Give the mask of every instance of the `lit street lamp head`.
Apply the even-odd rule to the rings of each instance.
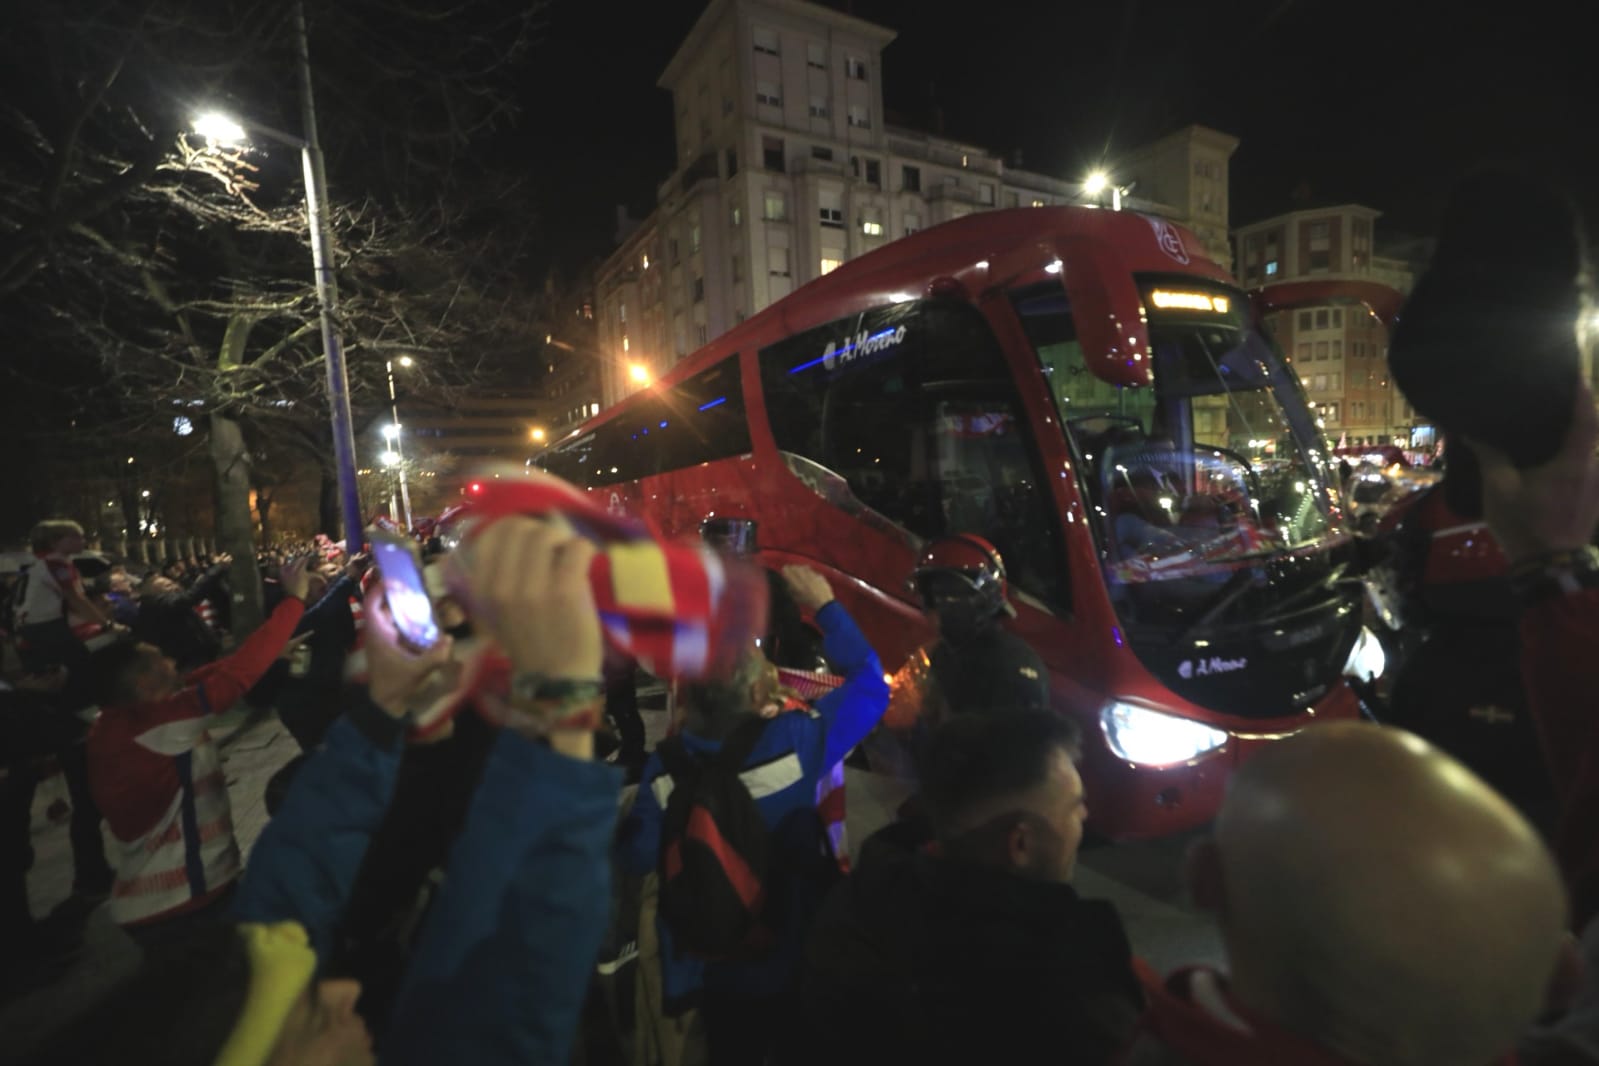
[[[400,460],[400,456],[395,452],[391,450],[382,453],[381,459],[384,465],[392,467],[398,464]]]
[[[414,365],[414,359],[409,356],[401,356],[398,361],[399,365],[404,368],[408,368]]]
[[[649,373],[647,369],[640,364],[634,363],[629,366],[629,377],[635,382],[642,385],[648,383],[649,379]]]
[[[1090,195],[1096,195],[1105,191],[1109,186],[1109,177],[1104,171],[1094,171],[1087,176],[1083,183],[1083,190]]]
[[[541,442],[545,440],[545,431],[541,428],[536,427],[530,430],[530,439],[535,442]]]
[[[384,437],[389,440],[392,440],[400,435],[400,426],[397,424],[388,424],[383,426],[382,431]]]
[[[194,119],[193,132],[208,141],[211,145],[219,147],[234,147],[247,143],[247,135],[243,126],[235,120],[220,112],[213,111],[201,114]]]

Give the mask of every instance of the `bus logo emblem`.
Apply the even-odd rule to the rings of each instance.
[[[1154,231],[1159,246],[1163,252],[1180,264],[1186,265],[1190,264],[1190,257],[1184,245],[1181,235],[1171,223],[1163,219],[1149,218],[1148,220]]]

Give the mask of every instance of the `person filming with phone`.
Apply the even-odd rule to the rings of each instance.
[[[452,853],[446,883],[425,924],[381,1052],[383,1063],[552,1063],[567,1062],[593,965],[610,916],[610,852],[622,774],[594,759],[594,732],[601,722],[603,642],[591,574],[597,548],[564,523],[517,516],[494,521],[473,542],[469,563],[453,562],[452,588],[468,606],[474,623],[508,659],[514,683],[505,699],[479,698],[478,705],[499,729],[480,784]],[[371,841],[393,798],[404,740],[419,710],[439,699],[440,675],[451,675],[453,641],[439,629],[389,610],[382,581],[367,597],[370,685],[353,691],[345,712],[303,768],[256,846],[231,911],[234,924],[205,928],[183,951],[147,959],[145,969],[107,997],[104,1007],[41,1062],[136,1061],[205,1064],[362,1064],[376,1061],[370,1033],[354,1008],[361,986],[325,973],[331,945]]]

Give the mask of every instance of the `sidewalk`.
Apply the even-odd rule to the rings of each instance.
[[[44,975],[39,986],[0,1006],[0,1064],[17,1061],[47,1035],[87,1008],[138,966],[139,948],[110,920],[108,908],[102,904],[89,915],[83,930],[83,942],[65,970]],[[220,717],[212,730],[221,745],[236,834],[245,858],[267,822],[263,791],[270,776],[300,752],[297,745],[274,715],[250,715],[238,709]],[[35,917],[42,918],[70,895],[73,870],[67,823],[51,824],[45,814],[51,801],[65,792],[46,782],[35,796],[32,843],[37,857],[29,876],[30,901]]]

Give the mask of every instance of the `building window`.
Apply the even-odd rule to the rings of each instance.
[[[1312,328],[1313,316],[1311,311],[1303,310],[1298,313],[1298,328],[1301,330],[1308,330]]]
[[[1341,359],[1343,355],[1343,344],[1342,340],[1336,339],[1331,342],[1331,356],[1336,359]]]
[[[912,212],[907,212],[903,217],[903,222],[904,234],[909,235],[918,232],[920,228],[920,219],[919,214]]]
[[[1016,208],[1020,207],[1020,193],[1013,191],[1007,193],[1007,206],[1011,208]]]
[[[776,83],[761,81],[756,84],[756,99],[759,104],[774,106],[781,106],[782,101],[780,88]]]
[[[1328,329],[1330,325],[1330,312],[1326,308],[1316,311],[1315,315],[1316,329]]]
[[[811,149],[811,157],[820,160],[831,161],[835,158],[832,148],[824,146],[813,145]]]
[[[732,148],[728,148],[725,152],[726,178],[733,178],[738,172],[738,157],[736,149]]]
[[[741,257],[735,254],[731,259],[731,280],[735,282],[740,281],[742,277],[742,272]]]
[[[754,50],[758,53],[766,54],[775,56],[779,55],[779,43],[777,31],[771,28],[755,27],[753,31]]]
[[[1045,201],[1041,199],[1032,199],[1030,206],[1034,208],[1039,208],[1045,206]]]
[[[996,192],[994,184],[985,182],[979,184],[979,202],[984,205],[989,206],[994,206],[996,202]]]
[[[871,127],[868,109],[865,105],[850,105],[848,109],[848,124],[852,127],[866,129]]]
[[[707,327],[705,323],[697,323],[696,327],[698,344],[703,347],[707,342]]]
[[[1296,354],[1301,361],[1310,361],[1312,357],[1312,347],[1311,342],[1300,342],[1296,347]]]
[[[705,287],[703,277],[699,276],[695,276],[692,280],[692,300],[696,303],[701,302],[704,298]]]
[[[1327,360],[1329,353],[1329,343],[1324,340],[1315,342],[1315,356],[1316,360],[1320,361]]]
[[[809,107],[809,113],[811,117],[825,119],[829,117],[828,105],[825,98],[814,96],[810,98]]]
[[[691,254],[699,252],[701,245],[701,228],[697,223],[690,228],[690,246]]]
[[[1343,322],[1342,310],[1338,307],[1331,310],[1331,323],[1334,328],[1342,328]]]
[[[847,57],[846,62],[846,74],[849,79],[864,81],[868,80],[867,65],[864,60],[856,57]]]
[[[1272,259],[1265,264],[1264,273],[1268,278],[1274,276],[1278,273],[1279,265],[1277,259]]]
[[[625,353],[630,351],[630,343],[629,338],[625,333],[622,338],[622,349]],[[553,372],[553,363],[551,369]]]
[[[641,269],[646,270],[647,271],[650,267],[650,259],[647,253],[641,256]]]
[[[730,219],[732,227],[737,227],[741,225],[742,217],[742,212],[741,205],[734,205],[730,211]]]
[[[883,235],[884,231],[883,224],[877,219],[868,217],[862,220],[862,231],[864,235],[872,237],[879,237]]]
[[[776,277],[790,277],[791,273],[789,249],[785,248],[768,248],[768,267],[769,275]]]
[[[763,166],[770,171],[782,172],[786,170],[784,143],[780,137],[763,136]]]
[[[879,160],[869,159],[865,165],[866,180],[868,184],[875,186],[881,187],[881,165]]]
[[[921,192],[921,173],[919,167],[908,166],[902,166],[902,190],[909,192]]]
[[[1330,227],[1329,223],[1325,221],[1310,223],[1308,234],[1310,241],[1325,241],[1330,239]]]
[[[820,259],[819,270],[819,275],[825,275],[838,268],[841,264],[841,259],[829,257],[824,257]]]
[[[812,42],[807,44],[807,66],[812,69],[827,70],[825,45]]]
[[[824,201],[823,205],[819,207],[819,217],[822,226],[830,228],[843,228],[844,224],[842,208],[835,206],[830,206]]]
[[[618,322],[624,324],[627,322],[627,310],[625,302],[620,302],[618,305]]]
[[[1342,385],[1341,379],[1342,375],[1338,372],[1329,373],[1329,387],[1331,391],[1341,391]]]
[[[764,195],[764,219],[771,221],[786,221],[786,198],[783,192],[778,190],[768,190]]]

